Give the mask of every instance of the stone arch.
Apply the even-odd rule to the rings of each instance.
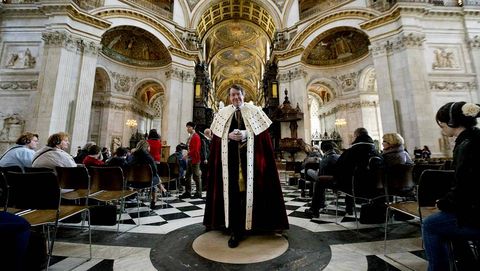
[[[98,66],[96,69],[95,74],[95,79],[93,93],[111,92],[111,79],[105,67]]]
[[[146,105],[150,105],[157,95],[164,95],[166,89],[164,84],[156,79],[150,78],[145,78],[137,82],[133,87],[133,98],[142,104]]]
[[[152,34],[164,44],[166,48],[173,47],[182,49],[186,49],[185,46],[177,36],[159,19],[136,9],[129,7],[115,7],[113,8],[101,8],[92,12],[92,14],[109,21],[112,24],[108,30],[120,26],[134,26],[144,30]]]
[[[378,93],[376,76],[376,72],[372,64],[369,66],[363,69],[359,77],[359,91],[361,92],[374,93]]]
[[[302,56],[302,62],[303,62],[309,65],[322,66],[322,67],[340,65],[352,62],[366,57],[369,53],[369,47],[370,43],[367,35],[362,31],[353,27],[340,26],[329,29],[314,38],[305,49]]]
[[[338,9],[326,14],[326,15],[314,20],[294,37],[287,48],[287,50],[294,49],[300,47],[306,48],[312,41],[316,37],[322,33],[339,26],[351,27],[363,32],[359,27],[359,25],[380,15],[378,11],[363,9]]]

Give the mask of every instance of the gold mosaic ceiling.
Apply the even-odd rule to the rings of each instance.
[[[255,100],[258,95],[258,87],[262,78],[262,68],[266,63],[267,49],[275,33],[275,27],[272,16],[260,5],[249,0],[223,0],[213,4],[204,13],[197,27],[197,31],[206,49],[206,60],[210,67],[210,74],[215,87],[217,99],[228,103],[227,95],[228,87],[233,83],[242,85],[246,92],[246,100]]]
[[[268,38],[264,32],[255,25],[241,20],[231,20],[216,27],[209,35],[206,40],[205,45],[207,50],[206,59],[211,66],[210,71],[212,79],[216,87],[216,91],[218,99],[228,102],[226,98],[229,86],[233,83],[237,83],[243,86],[246,91],[246,100],[254,100],[258,89],[258,83],[262,78],[262,69],[266,60]]]

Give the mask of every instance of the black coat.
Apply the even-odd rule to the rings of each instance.
[[[336,187],[342,191],[349,193],[352,191],[352,178],[355,173],[355,183],[356,185],[355,190],[356,194],[364,196],[371,196],[377,194],[377,180],[372,177],[371,173],[368,169],[369,159],[374,156],[381,157],[377,151],[371,137],[367,135],[363,135],[356,138],[351,147],[342,153],[338,159],[336,165],[336,172],[334,176]]]
[[[480,129],[475,127],[462,131],[456,140],[453,155],[453,164],[455,171],[455,183],[451,190],[446,196],[439,200],[437,204],[438,208],[444,211],[452,212],[456,213],[460,225],[468,225],[480,227],[480,142]]]

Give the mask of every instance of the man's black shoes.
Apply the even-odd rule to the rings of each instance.
[[[198,193],[194,193],[192,197],[192,199],[201,198],[202,198],[202,197],[201,193],[197,192]]]
[[[238,247],[239,243],[239,237],[235,235],[231,235],[230,239],[228,241],[228,245],[230,248],[234,248]]]

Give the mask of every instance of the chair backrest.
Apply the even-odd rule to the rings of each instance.
[[[8,171],[17,172],[23,172],[23,169],[19,166],[10,166],[6,167],[0,167],[0,172],[3,172],[4,173]]]
[[[442,164],[437,164],[419,163],[415,163],[414,167],[413,168],[412,175],[414,184],[417,185],[419,184],[420,177],[424,170],[431,169],[436,170],[440,170],[442,166]]]
[[[8,206],[19,209],[58,209],[60,202],[60,189],[56,174],[53,172],[30,172],[26,173],[8,172],[5,174],[9,187],[9,193]]]
[[[120,167],[97,167],[93,166],[88,168],[91,178],[91,193],[93,193],[101,190],[105,190],[122,191],[125,187],[125,181],[122,168]]]
[[[54,172],[54,169],[45,167],[25,167],[24,170],[26,172]]]
[[[353,184],[352,185],[353,189],[355,189],[355,193],[360,196],[369,197],[377,196],[379,193],[383,193],[384,182],[383,159],[379,156],[371,156],[368,161],[367,165],[360,165],[355,167],[352,179]]]
[[[180,167],[178,163],[176,162],[169,162],[168,165],[169,165],[170,177],[173,178],[178,178],[180,175]]]
[[[418,203],[420,207],[435,206],[437,200],[442,197],[453,187],[455,175],[453,170],[436,170],[428,169],[423,171],[420,178],[418,189]]]
[[[160,178],[166,178],[170,179],[170,170],[169,163],[165,162],[161,162],[157,164],[157,171]]]
[[[8,198],[9,190],[7,182],[5,176],[3,172],[0,172],[0,204],[3,208],[5,212],[6,211],[8,206]]]
[[[139,164],[135,165],[131,165],[126,168],[125,177],[125,178],[127,182],[136,183],[151,183],[152,181],[153,174],[151,166],[148,164]]]
[[[56,172],[60,187],[64,189],[88,189],[90,181],[90,176],[86,167],[56,167]]]
[[[384,168],[385,178],[385,182],[388,195],[402,195],[402,192],[408,191],[413,189],[414,185],[413,180],[413,176],[412,172],[413,172],[414,165],[410,164],[397,164]]]

